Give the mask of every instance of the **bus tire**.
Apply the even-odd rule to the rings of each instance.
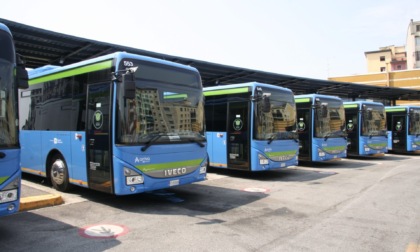
[[[66,163],[64,159],[61,154],[57,154],[53,156],[50,169],[50,179],[53,186],[56,190],[64,192],[69,190],[71,188],[71,184],[69,182],[69,176],[68,169]]]

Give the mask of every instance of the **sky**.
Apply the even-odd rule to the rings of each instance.
[[[351,1],[321,0],[317,1],[311,0],[127,0],[123,1],[99,0],[76,0],[68,1],[46,0],[1,0],[0,13],[1,18],[52,31],[89,39],[187,58],[226,65],[275,73],[319,79],[368,73],[364,52],[377,50],[381,47],[392,45],[401,46],[406,44],[407,31],[410,20],[420,21],[420,5],[418,0],[355,0]]]

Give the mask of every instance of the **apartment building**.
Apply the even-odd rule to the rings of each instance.
[[[406,46],[395,46],[393,45],[379,48],[379,50],[365,52],[367,67],[367,74],[354,75],[350,76],[330,77],[329,80],[347,82],[386,87],[394,87],[420,90],[420,21],[415,21],[411,20],[408,27],[406,42]],[[410,101],[407,103],[414,105],[420,105],[420,101]],[[402,102],[397,102],[397,104],[402,104]]]

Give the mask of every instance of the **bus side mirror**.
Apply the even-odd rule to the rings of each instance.
[[[25,70],[25,65],[21,55],[17,54],[16,55],[16,63],[17,61],[16,70],[16,79],[18,88],[22,89],[26,89],[29,87],[28,82],[28,73],[26,69]]]
[[[135,98],[136,84],[134,80],[133,79],[133,75],[131,74],[125,74],[122,76],[123,82],[122,81],[124,93],[124,98],[129,99],[133,99]]]

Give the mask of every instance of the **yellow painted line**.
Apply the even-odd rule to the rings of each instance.
[[[26,211],[45,207],[59,205],[64,203],[64,201],[61,196],[62,195],[56,194],[48,194],[46,195],[24,197],[20,199],[20,206],[19,211]]]
[[[407,247],[406,252],[420,252],[420,244],[412,243],[410,243]]]
[[[69,181],[69,182],[83,186],[87,186],[88,184],[87,182],[82,180],[78,180],[70,178]]]
[[[24,172],[35,174],[41,176],[46,177],[46,173],[38,170],[31,169],[29,168],[21,167],[21,170]]]

